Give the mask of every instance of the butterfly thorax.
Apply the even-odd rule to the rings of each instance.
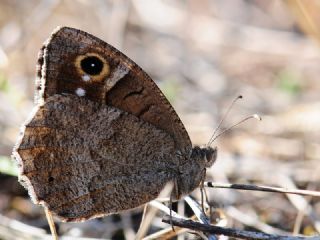
[[[199,186],[200,182],[204,180],[205,176],[205,169],[211,167],[215,161],[217,157],[217,148],[213,148],[209,146],[207,147],[203,147],[195,146],[192,150],[191,154],[188,161],[184,164],[180,165],[179,170],[179,177],[177,180],[177,188],[178,199],[182,195],[189,193]]]

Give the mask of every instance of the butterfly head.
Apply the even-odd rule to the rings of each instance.
[[[200,165],[206,167],[204,168],[208,168],[211,167],[216,160],[217,156],[217,147],[212,147],[210,146],[202,147],[197,146],[192,149],[192,150],[191,158],[196,160],[194,161],[199,161]]]

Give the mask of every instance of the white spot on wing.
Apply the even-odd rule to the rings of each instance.
[[[86,93],[84,89],[82,88],[77,88],[75,92],[79,97],[81,97],[85,96]]]
[[[90,76],[86,74],[82,76],[82,80],[86,82],[91,80]]]

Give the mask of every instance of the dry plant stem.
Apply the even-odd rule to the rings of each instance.
[[[42,229],[32,226],[26,224],[18,221],[14,219],[11,219],[0,214],[0,239],[19,240],[52,240],[52,235],[46,234],[46,230]],[[69,237],[71,236],[65,237],[61,236],[59,240],[100,240],[96,238]]]
[[[147,212],[147,207],[145,207],[142,221],[141,222],[138,231],[136,235],[136,239],[142,239],[145,235],[148,230],[152,220],[155,216],[158,210],[166,211],[166,207],[162,204],[154,200],[148,204],[156,208],[152,208],[148,211]],[[159,197],[162,198],[167,196],[172,192],[173,188],[173,184],[174,183],[170,182],[168,183],[167,183],[163,190],[160,192]],[[180,217],[177,215],[172,215],[175,216]],[[175,214],[177,213],[172,212]]]
[[[213,234],[222,235],[243,239],[249,239],[262,240],[266,239],[271,240],[269,239],[286,240],[300,240],[304,239],[313,240],[319,240],[319,237],[306,237],[284,236],[272,234],[269,234],[256,232],[239,230],[235,229],[226,228],[203,224],[201,223],[190,220],[181,219],[172,217],[172,223],[176,226],[182,227],[194,230],[195,231],[200,231],[209,233]],[[168,223],[170,222],[170,217],[168,216],[164,216],[163,221],[163,222]]]
[[[320,222],[318,216],[316,216],[315,212],[312,208],[312,207],[307,200],[307,199],[299,195],[286,194],[288,199],[295,208],[299,211],[303,211],[305,216],[307,216],[312,222],[313,227],[315,228],[318,233],[320,232],[320,228],[319,224]],[[292,180],[292,179],[287,176],[279,176],[279,183],[283,186],[289,186],[291,190],[292,189],[296,189],[297,188],[295,184]]]
[[[294,234],[298,234],[300,231],[302,224],[304,218],[307,213],[306,209],[307,207],[303,208],[305,209],[299,209],[294,225],[293,232]],[[305,198],[307,205],[310,206],[310,201],[311,203],[312,198],[313,197],[309,196]],[[316,188],[316,187],[313,183],[309,183],[307,188],[309,189]],[[318,230],[316,222],[314,228]],[[316,218],[314,222],[317,221]]]
[[[157,210],[159,210],[170,216],[173,216],[177,218],[183,218],[183,217],[179,215],[174,211],[163,204],[157,201],[158,200],[154,200],[150,202],[147,204],[153,207],[151,210],[153,210],[155,214]],[[167,236],[174,235],[170,237],[172,237],[176,236],[178,233],[183,232],[179,230],[181,229],[177,229],[177,231],[173,231],[171,226],[170,228],[171,235],[170,233],[168,233],[164,232],[150,235],[143,239],[172,239],[165,236]],[[141,225],[137,234],[136,239],[141,239],[140,229],[142,228]],[[146,222],[146,220],[142,221],[145,222]],[[152,220],[148,220],[149,222]],[[174,225],[170,225],[172,226]],[[161,238],[160,237],[161,235]]]
[[[148,203],[148,204],[153,207],[165,213],[166,214],[170,215],[170,209],[168,207],[161,203],[155,200],[152,201]],[[171,213],[173,217],[178,218],[186,219],[185,217],[181,216],[177,213],[175,211],[171,210]]]
[[[145,240],[155,240],[153,239],[162,240],[167,240],[172,239],[177,236],[186,232],[189,231],[189,230],[185,228],[175,227],[175,232],[172,231],[172,227],[171,226],[167,228],[166,228],[154,233],[149,235],[142,239]]]
[[[205,187],[218,188],[225,188],[241,190],[260,191],[271,192],[284,193],[302,195],[307,196],[320,197],[320,192],[316,191],[306,190],[292,190],[284,188],[274,187],[264,186],[260,186],[249,184],[235,184],[219,183],[209,182],[205,182],[204,185]]]
[[[193,199],[189,196],[186,196],[184,199],[189,205],[193,211],[195,215],[201,223],[208,224],[210,224],[210,220],[208,218],[202,210],[202,207]]]
[[[320,34],[319,29],[316,22],[312,17],[312,16],[306,7],[306,3],[305,1],[297,0],[287,0],[288,5],[291,9],[295,17],[298,21],[298,23],[306,33],[310,35],[317,40],[318,44],[320,43]]]
[[[195,215],[201,223],[210,225],[210,221],[206,215],[202,210],[202,207],[194,200],[189,196],[186,196],[184,199],[189,205],[193,211]],[[217,238],[217,237],[213,235],[209,235],[207,238],[210,240],[216,240]],[[201,231],[200,234],[201,236]]]
[[[44,207],[45,212],[46,216],[50,229],[52,236],[54,240],[58,240],[59,239],[57,233],[53,219],[51,212],[49,211],[47,207]]]
[[[270,234],[282,235],[286,235],[291,234],[280,229],[278,229],[262,221],[257,217],[254,215],[247,213],[245,213],[236,208],[232,206],[230,206],[225,209],[225,214],[230,218],[234,220],[239,222],[248,227],[252,227],[258,231],[263,232]]]
[[[129,212],[124,212],[120,214],[121,220],[120,226],[122,227],[125,238],[126,239],[134,239],[136,234],[133,228],[133,224],[131,219],[130,214]]]
[[[163,240],[172,239],[172,238],[188,231],[190,230],[187,230],[189,229],[176,227],[174,232],[173,230],[172,232],[172,228],[171,226],[167,228],[159,231],[144,238],[142,239],[144,240],[159,239]],[[149,204],[158,209],[169,215],[170,213],[170,209],[166,206],[165,205],[160,203],[158,198],[156,201],[151,201]],[[172,210],[173,215],[177,218],[181,218],[186,219],[179,215],[180,214],[174,215],[177,214],[173,211]],[[199,219],[200,214],[198,214],[198,216],[195,215],[191,217],[192,220]],[[199,204],[198,204],[193,200],[190,198],[189,204],[193,205],[195,203],[191,203],[194,201],[198,207],[199,209]],[[169,199],[162,199],[160,200],[164,200],[168,203]],[[203,234],[202,234],[204,239],[208,238]],[[202,218],[201,216],[200,219]]]
[[[14,219],[11,219],[7,217],[0,214],[0,239],[6,239],[27,240],[32,239],[36,240],[45,239],[49,239],[50,235],[46,234],[45,230],[35,227],[26,224],[21,222]]]

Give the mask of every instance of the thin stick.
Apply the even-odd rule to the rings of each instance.
[[[209,141],[208,142],[207,146],[210,146],[213,141],[213,139],[217,139],[215,138],[214,138],[217,131],[220,129],[221,125],[229,113],[236,101],[243,98],[240,94],[238,97],[234,99],[228,108],[226,113],[223,116],[220,121],[218,125],[215,129]]]
[[[284,193],[302,195],[307,196],[320,197],[320,192],[316,191],[306,190],[297,190],[282,188],[278,187],[260,186],[249,184],[231,184],[223,183],[205,182],[204,185],[205,187],[220,188],[225,188],[241,190],[258,191],[271,192]]]
[[[52,215],[50,211],[47,207],[44,207],[46,216],[51,232],[53,239],[54,240],[58,240],[58,236],[55,225],[53,219]]]
[[[200,231],[209,233],[213,234],[222,235],[238,238],[245,239],[251,239],[264,240],[268,239],[287,240],[300,240],[304,239],[313,240],[319,239],[319,237],[318,236],[314,237],[306,237],[288,236],[284,236],[272,234],[268,234],[259,232],[239,230],[236,229],[226,228],[210,225],[204,224],[190,220],[187,220],[173,217],[172,219],[172,223],[176,226],[191,229],[196,231]],[[166,223],[170,222],[169,216],[164,216],[162,221]]]

